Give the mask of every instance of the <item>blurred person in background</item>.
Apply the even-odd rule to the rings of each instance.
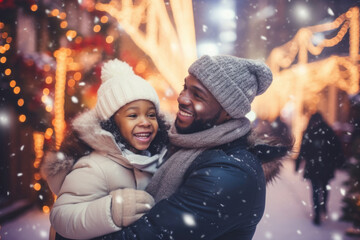
[[[328,183],[334,176],[335,170],[341,166],[344,162],[344,156],[340,140],[339,139],[333,130],[325,121],[320,113],[317,112],[310,117],[308,125],[303,134],[300,151],[295,163],[295,170],[298,171],[300,167],[301,162],[305,161],[304,173],[303,177],[310,180],[312,187],[313,213],[313,222],[316,226],[321,224],[321,213],[327,214],[327,205],[329,192],[328,192],[327,187]]]

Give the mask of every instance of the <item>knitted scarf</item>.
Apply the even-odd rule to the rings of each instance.
[[[154,198],[156,202],[168,197],[175,192],[182,182],[184,174],[190,165],[198,155],[202,153],[204,150],[232,142],[248,133],[250,129],[250,121],[246,118],[239,119],[234,119],[206,130],[189,134],[178,134],[174,125],[172,125],[169,131],[169,138],[172,145],[181,148],[177,151],[166,160],[155,173],[146,189]]]

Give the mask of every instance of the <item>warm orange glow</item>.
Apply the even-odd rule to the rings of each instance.
[[[40,173],[35,173],[34,175],[34,179],[38,181],[39,179],[40,181],[41,177]]]
[[[93,29],[94,32],[99,32],[101,30],[101,26],[97,24],[97,25],[94,26]]]
[[[32,4],[34,5],[31,5],[30,9],[32,9],[30,10],[34,12],[38,10],[38,6],[36,4]]]
[[[68,57],[66,60],[66,61],[68,65],[73,63],[74,61],[75,60],[71,57]]]
[[[17,102],[18,106],[22,107],[24,105],[24,101],[21,97],[20,100],[19,98]]]
[[[3,63],[5,63],[7,59],[6,58],[5,56],[4,56],[0,58],[0,62]]]
[[[67,38],[74,39],[76,37],[77,33],[76,31],[72,30],[68,30],[66,34]]]
[[[138,61],[140,62],[136,65],[135,69],[136,73],[142,74],[140,73],[142,73],[146,70],[147,66],[147,63],[144,61]]]
[[[107,23],[108,21],[108,17],[106,16],[102,16],[100,20],[102,24],[103,23]]]
[[[7,52],[10,48],[10,44],[5,44],[4,47],[4,48]]]
[[[44,205],[42,208],[42,211],[45,213],[49,213],[50,211],[50,210],[49,206]]]
[[[47,112],[51,112],[53,108],[51,105],[47,105],[45,108],[45,109]]]
[[[267,62],[273,73],[273,82],[268,90],[262,95],[256,98],[252,106],[254,110],[261,119],[274,120],[286,106],[289,109],[293,134],[296,140],[295,145],[295,151],[299,146],[302,136],[302,132],[306,126],[310,114],[319,109],[319,105],[321,98],[320,94],[326,89],[334,89],[328,93],[328,100],[331,107],[327,107],[328,114],[327,119],[332,124],[336,119],[337,89],[344,91],[349,94],[356,94],[359,90],[359,66],[358,62],[359,58],[359,7],[354,7],[338,17],[335,21],[319,25],[299,29],[293,39],[283,45],[272,50],[267,60]],[[312,54],[316,56],[321,54],[325,48],[333,47],[343,41],[345,35],[349,35],[349,56],[332,56],[324,59],[309,63],[308,55]],[[315,34],[320,33],[325,36],[328,36],[322,32],[334,31],[334,33],[330,39],[324,39],[315,46],[313,42],[313,38]],[[265,106],[271,102],[271,108]],[[304,111],[306,108],[308,112]]]
[[[47,76],[45,80],[46,85],[47,84],[51,84],[53,80],[51,76]]]
[[[52,137],[53,133],[53,129],[51,128],[47,128],[45,132],[45,139],[50,139]]]
[[[96,10],[105,12],[116,20],[131,38],[135,44],[151,58],[154,64],[173,90],[178,94],[182,89],[182,82],[178,79],[183,79],[187,74],[188,67],[197,59],[196,52],[196,44],[192,1],[188,0],[176,1],[172,0],[166,3],[166,1],[143,1],[113,0],[108,3],[102,3],[98,2],[94,5]],[[141,27],[146,22],[146,33]],[[175,52],[173,48],[174,45],[179,46]],[[171,6],[171,19],[168,13]],[[161,42],[156,40],[161,38]]]
[[[44,133],[40,132],[35,132],[33,133],[34,151],[35,155],[35,159],[33,164],[34,168],[39,168],[41,161],[41,160],[44,155],[43,147],[44,145]],[[35,188],[36,183],[34,186],[34,190],[39,189],[36,191],[40,190],[41,186],[41,185],[37,183],[38,184]]]
[[[59,10],[58,9],[54,9],[51,11],[51,15],[54,16],[58,16],[59,12]]]
[[[74,79],[70,79],[69,81],[68,79],[68,87],[72,87],[71,88],[75,86],[75,80]]]
[[[1,46],[0,47],[0,53],[3,54],[6,52],[5,47]]]
[[[76,44],[80,44],[82,41],[82,37],[78,36],[77,38],[76,36],[75,42]]]
[[[55,88],[54,111],[55,115],[54,120],[55,141],[56,147],[58,150],[64,137],[64,131],[66,126],[65,119],[64,104],[65,100],[65,96],[66,74],[67,72],[66,68],[67,58],[71,53],[71,49],[62,48],[57,50],[55,55],[57,64],[55,80]]]
[[[107,36],[106,38],[106,42],[109,44],[111,44],[114,40],[113,36]]]
[[[12,37],[8,37],[6,40],[7,43],[11,43],[12,41]]]
[[[16,85],[16,81],[15,80],[11,80],[9,84],[10,86],[10,87],[14,88]]]
[[[39,191],[41,189],[41,185],[39,183],[35,183],[33,187],[35,189],[33,190]]]
[[[8,37],[8,33],[7,32],[3,32],[2,34],[2,38],[5,39]]]
[[[51,68],[49,64],[45,64],[43,68],[43,70],[47,72],[50,71]]]
[[[40,159],[36,159],[34,162],[33,166],[35,167],[33,168],[39,168],[41,162]]]
[[[78,81],[81,80],[82,76],[83,75],[79,72],[76,72],[73,77],[74,79],[74,80]]]
[[[19,121],[21,122],[25,122],[26,120],[26,116],[23,114],[22,113],[19,117]]]
[[[62,28],[66,28],[68,25],[67,21],[62,21],[60,24],[61,29]]]
[[[44,103],[46,103],[46,101],[48,98],[48,96],[44,95],[41,97],[41,101]]]
[[[19,94],[21,90],[19,86],[16,86],[13,90],[14,94]]]
[[[49,95],[50,91],[48,88],[44,88],[43,91],[44,96],[45,95]]]
[[[4,23],[2,22],[0,22],[0,29],[3,29],[4,27]]]
[[[12,72],[11,69],[7,68],[5,71],[5,75],[9,76],[11,73]]]
[[[65,12],[61,12],[59,16],[60,19],[64,20],[66,17],[66,13]]]

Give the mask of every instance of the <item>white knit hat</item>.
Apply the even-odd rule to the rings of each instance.
[[[135,74],[130,66],[126,63],[117,59],[106,62],[102,67],[101,74],[102,83],[97,92],[97,102],[95,108],[96,113],[101,120],[107,120],[119,109],[126,104],[136,100],[150,100],[155,106],[157,111],[159,111],[159,98],[154,88],[145,80]]]

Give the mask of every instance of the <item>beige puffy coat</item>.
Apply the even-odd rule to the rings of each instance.
[[[149,157],[131,154],[124,158],[124,153],[116,143],[112,134],[102,129],[93,112],[89,111],[77,117],[73,123],[73,128],[80,133],[80,138],[95,149],[92,153],[81,158],[74,164],[74,159],[70,159],[60,152],[47,154],[42,169],[42,175],[46,177],[49,187],[58,197],[50,213],[50,221],[56,232],[65,237],[75,239],[88,239],[103,235],[120,230],[122,226],[127,226],[140,217],[154,205],[153,198],[145,192],[131,190],[136,189],[144,190],[156,167],[158,156]]]

